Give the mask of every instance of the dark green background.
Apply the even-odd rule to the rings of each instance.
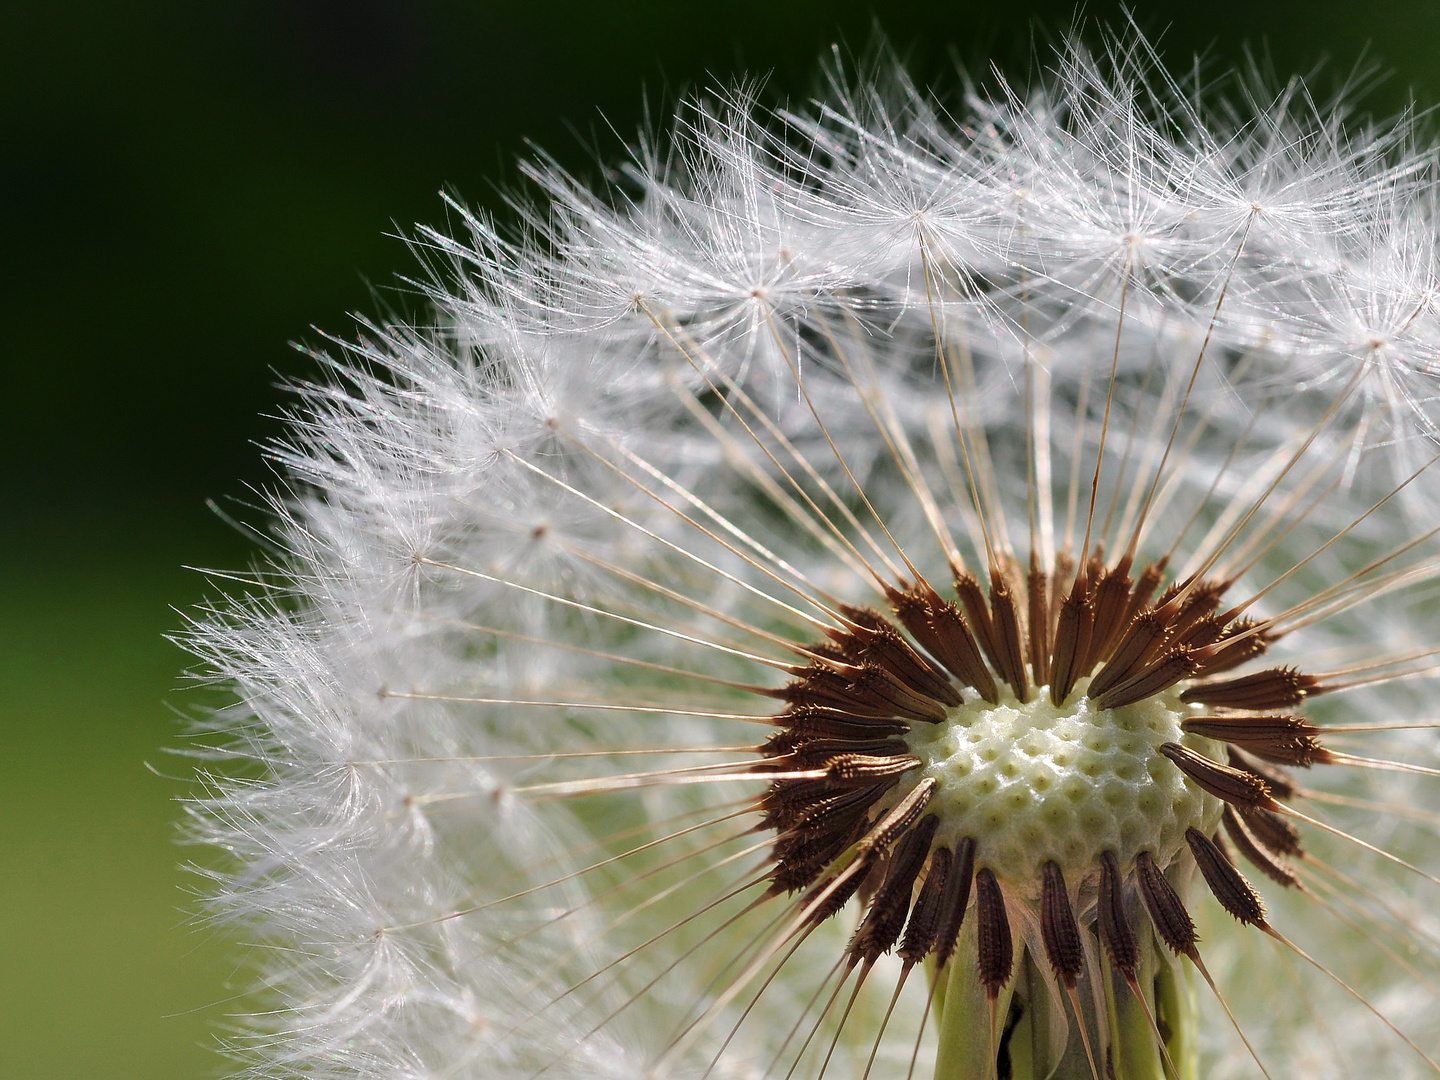
[[[1051,30],[1069,25],[1075,5],[1022,0],[885,5],[813,0],[654,1],[635,3],[337,0],[10,2],[0,13],[0,727],[0,1078],[156,1080],[213,1075],[223,1066],[210,1047],[236,993],[238,950],[189,924],[174,823],[184,764],[163,751],[179,741],[173,711],[200,703],[181,683],[184,657],[161,638],[207,587],[186,565],[240,567],[250,558],[245,543],[205,509],[206,497],[244,497],[267,476],[254,442],[274,433],[285,395],[276,385],[310,370],[286,342],[349,332],[348,311],[407,303],[390,282],[413,264],[393,235],[415,221],[442,222],[441,187],[493,208],[529,138],[581,171],[594,171],[587,144],[616,155],[603,118],[627,135],[640,123],[644,98],[664,104],[677,90],[744,72],[768,73],[773,97],[804,98],[814,85],[815,60],[833,40],[864,47],[877,9],[880,23],[921,74],[943,70],[950,46],[971,61],[992,54],[1023,70],[1038,16]],[[1267,47],[1277,71],[1307,70],[1328,52],[1327,88],[1366,48],[1393,73],[1367,100],[1382,113],[1440,90],[1440,5],[1431,0],[1138,3],[1138,17],[1179,67],[1199,47],[1222,72],[1248,42]],[[1091,18],[1114,18],[1116,4],[1089,3]]]

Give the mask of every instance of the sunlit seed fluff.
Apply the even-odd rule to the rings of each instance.
[[[289,438],[273,448],[285,488],[273,501],[275,553],[257,588],[217,604],[194,624],[190,645],[235,699],[200,722],[218,756],[191,811],[194,835],[221,852],[210,909],[258,949],[253,1015],[230,1042],[248,1076],[483,1078],[1027,1078],[1435,1075],[1440,1054],[1435,710],[1440,493],[1436,474],[1437,280],[1434,164],[1406,123],[1370,128],[1289,88],[1179,84],[1129,35],[1094,53],[1069,45],[1036,86],[996,85],[942,106],[890,71],[878,83],[834,69],[828,104],[773,116],[742,92],[688,103],[663,141],[642,143],[612,188],[592,192],[545,160],[526,167],[541,192],[513,233],[458,208],[464,236],[421,230],[434,312],[417,326],[368,324],[329,359],[334,383],[303,388]]]

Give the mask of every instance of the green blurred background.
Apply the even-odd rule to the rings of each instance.
[[[207,591],[202,577],[184,566],[243,567],[248,545],[204,506],[207,497],[243,499],[268,476],[255,443],[275,433],[281,381],[305,377],[311,365],[286,343],[350,332],[347,312],[407,303],[390,283],[413,263],[394,235],[416,221],[442,222],[441,188],[494,208],[529,138],[584,174],[594,172],[592,147],[614,158],[617,132],[635,131],[646,99],[662,105],[685,88],[745,72],[767,74],[773,98],[804,99],[814,86],[815,60],[835,40],[863,49],[877,20],[922,76],[992,55],[1023,71],[1039,24],[1052,30],[1070,25],[1075,5],[1028,0],[916,0],[901,7],[844,0],[648,0],[631,3],[473,0],[11,1],[0,12],[0,754],[0,1078],[140,1080],[214,1076],[225,1068],[212,1046],[241,982],[238,950],[190,922],[183,851],[174,844],[184,762],[165,753],[179,742],[175,712],[200,704],[180,679],[186,659],[162,638]],[[1284,74],[1333,58],[1319,85],[1328,88],[1366,50],[1392,73],[1366,100],[1378,112],[1435,99],[1440,82],[1440,3],[1341,0],[1139,3],[1136,15],[1177,67],[1199,48],[1223,71],[1250,41]],[[1090,2],[1087,17],[1114,20],[1118,4]]]

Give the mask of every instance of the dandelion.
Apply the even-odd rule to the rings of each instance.
[[[878,85],[833,66],[829,102],[804,113],[766,114],[745,91],[692,102],[597,193],[542,159],[518,239],[456,205],[463,235],[420,233],[430,324],[372,323],[328,358],[334,382],[304,387],[290,440],[273,448],[289,487],[274,503],[274,566],[196,624],[189,642],[236,699],[202,722],[221,767],[191,810],[196,832],[230,857],[214,878],[213,910],[256,943],[262,1002],[231,1042],[253,1077],[966,1078],[1435,1075],[1440,1054],[1433,678],[1437,669],[1437,284],[1434,162],[1405,123],[1369,127],[1293,84],[1274,96],[1240,81],[1230,97],[1172,80],[1133,34],[1096,55],[1069,44],[1040,86],[975,88],[950,112],[894,74]]]

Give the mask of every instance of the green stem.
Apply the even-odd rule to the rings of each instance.
[[[997,1074],[991,1035],[992,1014],[999,1028],[1009,1011],[1015,980],[1003,990],[993,1006],[977,977],[977,958],[976,919],[966,920],[955,952],[941,977],[945,980],[943,1009],[937,1016],[939,1044],[933,1080],[995,1080]]]
[[[1044,965],[1022,947],[1014,978],[993,1006],[998,1035],[1012,1020],[1002,1059],[1008,1070],[1001,1073],[992,1041],[992,1005],[976,977],[976,949],[974,929],[962,934],[955,956],[940,978],[934,1005],[939,1041],[934,1080],[1084,1080],[1094,1077],[1067,998],[1058,996],[1046,978]],[[1117,978],[1106,957],[1101,957],[1104,1017],[1102,1026],[1094,1014],[1094,996],[1083,982],[1079,993],[1085,1023],[1101,1076],[1112,1075],[1115,1080],[1199,1080],[1194,988],[1189,972],[1173,963],[1150,934],[1141,940],[1141,961],[1136,978],[1179,1076],[1175,1077],[1166,1067],[1149,1018],[1123,979]]]
[[[1195,977],[1192,969],[1177,962],[1161,961],[1155,982],[1157,1019],[1173,1064],[1179,1070],[1180,1080],[1198,1080],[1199,1074],[1198,1062],[1197,1015]]]
[[[1152,934],[1145,934],[1140,940],[1140,963],[1136,976],[1150,1016],[1124,982],[1110,975],[1106,964],[1108,982],[1107,1003],[1110,1019],[1116,1080],[1197,1080],[1198,1060],[1196,1051],[1194,994],[1187,978],[1179,973]],[[1175,1077],[1167,1068],[1156,1040],[1157,1028],[1179,1076]]]

